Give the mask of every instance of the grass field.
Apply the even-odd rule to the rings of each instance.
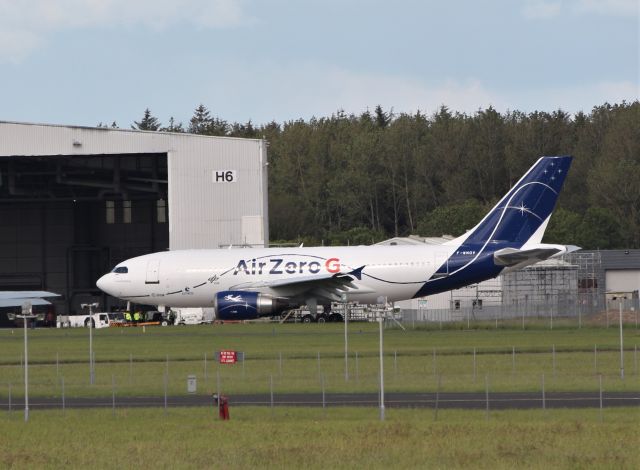
[[[277,408],[231,407],[231,422],[219,422],[212,408],[85,410],[31,410],[29,423],[23,423],[23,414],[16,410],[0,415],[0,467],[17,468],[141,467],[168,468],[588,468],[636,469],[640,464],[638,445],[640,408],[504,411],[440,410],[436,421],[433,410],[388,409],[386,422],[379,422],[377,408]],[[351,324],[349,336],[349,381],[345,380],[343,325],[281,325],[257,324],[190,327],[107,329],[95,331],[96,385],[88,385],[88,330],[30,330],[30,395],[61,396],[63,378],[66,396],[163,395],[166,373],[169,395],[186,394],[186,375],[197,374],[200,393],[212,393],[219,385],[226,394],[268,392],[273,379],[274,392],[318,391],[323,381],[327,392],[377,391],[378,387],[378,325]],[[637,350],[640,331],[632,327],[624,330],[626,379],[619,379],[618,329],[612,328],[546,328],[541,324],[536,328],[420,329],[403,331],[394,327],[385,330],[385,382],[387,391],[434,391],[440,379],[442,391],[484,390],[486,375],[492,391],[538,391],[543,373],[547,390],[597,390],[600,373],[606,390],[640,390]],[[17,402],[22,392],[22,331],[0,330],[0,401],[6,401],[9,390]],[[245,364],[219,365],[212,360],[214,351],[230,349],[246,352]]]
[[[388,410],[386,422],[378,422],[375,409],[322,409],[278,408],[273,412],[265,408],[237,408],[231,410],[231,422],[216,421],[210,408],[172,409],[166,414],[160,409],[119,409],[114,416],[110,410],[39,411],[25,424],[20,413],[0,415],[0,468],[235,468],[471,468],[510,469],[514,468],[553,469],[593,468],[604,469],[635,469],[640,467],[640,455],[638,451],[639,409],[607,409],[601,416],[597,410],[497,411],[486,417],[484,412],[444,410],[439,413],[437,422],[430,410]]]
[[[88,331],[84,329],[59,330],[43,329],[29,331],[30,390],[33,396],[61,396],[63,379],[66,396],[110,396],[114,387],[118,395],[160,395],[164,393],[164,375],[168,374],[168,394],[186,394],[186,375],[194,374],[198,377],[200,393],[212,393],[219,386],[228,394],[268,392],[273,379],[274,392],[318,392],[323,381],[327,392],[377,391],[378,387],[378,330],[376,324],[354,323],[349,326],[349,381],[345,380],[344,333],[342,324],[306,325],[279,324],[215,325],[188,327],[111,328],[94,331],[94,349],[96,357],[96,385],[89,386]],[[535,391],[540,389],[543,373],[548,391],[597,390],[600,373],[607,391],[640,391],[637,345],[640,341],[640,330],[630,326],[624,330],[626,379],[620,380],[619,338],[617,328],[557,328],[550,330],[541,324],[524,330],[518,328],[438,329],[407,329],[390,328],[385,331],[385,382],[387,391],[434,391],[439,380],[443,391],[484,391],[486,375],[492,391]],[[0,330],[0,398],[10,391],[16,399],[21,395],[23,338],[21,330]],[[221,349],[232,349],[245,352],[245,364],[220,365],[213,362],[213,353]]]

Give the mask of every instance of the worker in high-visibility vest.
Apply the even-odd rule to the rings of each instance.
[[[139,323],[141,319],[141,316],[139,311],[135,311],[137,312],[134,312],[134,317],[133,315],[134,322]]]
[[[125,311],[124,314],[125,321],[128,323],[131,323],[132,321],[132,317],[130,312],[129,311]]]

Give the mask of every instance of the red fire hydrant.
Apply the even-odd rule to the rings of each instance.
[[[213,396],[215,404],[218,406],[219,416],[220,420],[229,420],[230,418],[229,414],[228,397],[224,395],[220,395],[214,394]]]

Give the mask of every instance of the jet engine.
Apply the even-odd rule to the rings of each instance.
[[[214,305],[217,319],[222,320],[242,320],[255,319],[260,317],[276,315],[290,307],[288,299],[275,297],[262,293],[247,291],[224,291],[216,294]]]

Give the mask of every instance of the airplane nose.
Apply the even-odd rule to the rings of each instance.
[[[106,279],[108,275],[104,275],[96,281],[96,286],[101,290],[106,293],[108,293],[107,289],[108,283],[107,279]]]

